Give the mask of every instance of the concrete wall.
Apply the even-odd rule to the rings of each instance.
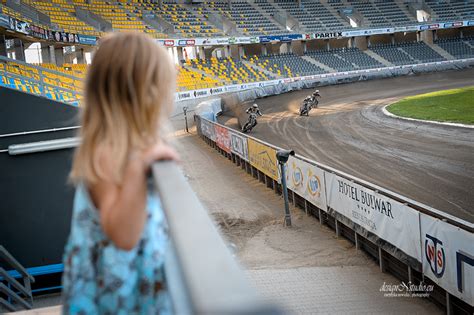
[[[405,33],[395,33],[393,37],[395,41],[395,43],[406,42],[410,42],[417,41],[417,33],[415,32],[410,32],[410,33],[403,34]]]
[[[436,38],[445,38],[456,37],[460,37],[461,31],[460,29],[443,29],[441,30],[436,30],[435,33]]]
[[[392,43],[392,39],[391,35],[386,35],[380,34],[382,35],[373,35],[369,37],[369,42],[372,44],[388,44]]]
[[[307,50],[326,50],[327,48],[327,40],[312,40],[306,42],[307,46]]]
[[[329,45],[331,49],[340,48],[348,47],[349,38],[344,38],[342,39],[329,39]]]

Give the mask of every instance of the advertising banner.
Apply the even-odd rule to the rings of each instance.
[[[463,21],[457,21],[459,22],[454,22],[444,23],[443,28],[455,28],[462,27],[463,25]]]
[[[474,235],[467,231],[461,229],[443,221],[421,213],[420,213],[423,266],[423,274],[450,293],[471,305],[474,305]]]
[[[9,16],[8,16],[4,14],[0,13],[0,27],[7,28],[11,27],[10,26],[10,23]]]
[[[192,93],[195,91],[186,91],[184,92],[180,92],[176,93],[177,97],[175,98],[179,101],[186,100],[194,98],[194,94]]]
[[[230,131],[231,141],[231,151],[245,160],[248,161],[249,159],[248,153],[247,138],[238,134],[234,132]]]
[[[292,156],[290,156],[287,165],[286,180],[287,178],[287,187],[310,202],[314,205],[323,210],[327,211],[324,175],[324,171],[313,165]]]
[[[421,262],[421,251],[419,231],[419,213],[405,205],[381,194],[371,189],[366,188],[349,180],[329,172],[325,172],[325,179],[327,198],[327,205],[339,213],[350,219],[372,233],[389,242],[400,249],[406,254],[416,259]]]
[[[229,37],[228,40],[229,44],[246,44],[255,43],[259,43],[259,37]]]
[[[178,46],[195,46],[196,42],[195,39],[180,39],[182,40],[178,40],[177,43]]]
[[[48,31],[40,27],[34,25],[30,25],[30,35],[31,35],[38,38],[44,39],[48,39]]]
[[[335,38],[339,38],[343,37],[343,32],[327,32],[323,33],[317,33],[313,34],[312,38],[317,39],[326,39]]]
[[[277,42],[290,42],[294,40],[301,40],[306,38],[303,34],[288,34],[286,35],[278,35],[260,36],[259,39],[260,43]]]
[[[216,141],[216,137],[214,125],[210,122],[204,119],[201,119],[201,130],[202,134],[213,141]]]
[[[50,40],[53,40],[58,42],[71,43],[77,43],[79,42],[78,35],[76,34],[69,33],[56,31],[52,31],[51,33],[50,31]]]
[[[225,92],[225,87],[221,86],[222,87],[211,88],[210,90],[210,94],[221,94]]]
[[[229,131],[227,128],[217,124],[214,125],[215,128],[216,140],[217,145],[223,150],[228,153],[231,153],[231,141]]]
[[[256,141],[248,137],[248,148],[249,162],[255,167],[261,171],[268,176],[275,180],[279,181],[279,175],[275,149]]]
[[[16,19],[12,17],[7,17],[3,15],[0,15],[0,26],[7,27],[15,31],[38,38],[53,41],[67,43],[78,43],[90,45],[96,45],[96,37],[63,32],[61,31],[54,31],[48,30],[38,26],[22,21]]]
[[[10,29],[15,30],[13,31],[19,32],[25,34],[29,34],[30,30],[30,25],[28,22],[20,21],[14,18],[10,17]]]
[[[197,90],[193,91],[194,98],[198,98],[205,97],[210,95],[210,90],[208,89],[199,89],[201,90]]]
[[[78,40],[80,44],[91,45],[95,45],[97,41],[97,38],[93,36],[82,35],[78,35]]]

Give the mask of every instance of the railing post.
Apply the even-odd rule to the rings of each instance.
[[[359,234],[355,231],[354,230],[355,236],[355,244],[356,250],[360,250],[360,245]]]
[[[385,268],[383,260],[383,250],[379,245],[378,250],[379,267],[381,272],[385,272]]]
[[[452,315],[453,313],[453,309],[452,305],[451,296],[449,292],[447,290],[446,292],[446,311],[447,315]]]

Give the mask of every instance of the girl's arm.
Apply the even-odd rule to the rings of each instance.
[[[103,231],[114,243],[118,247],[125,250],[130,250],[134,248],[140,239],[147,218],[146,207],[147,188],[146,177],[152,163],[158,160],[178,160],[176,152],[169,146],[163,144],[159,144],[154,146],[142,154],[138,154],[130,160],[124,171],[124,180],[122,184],[118,185],[112,181],[104,180],[100,180],[90,187],[92,198],[100,213],[100,220]],[[107,163],[106,158],[104,163]]]

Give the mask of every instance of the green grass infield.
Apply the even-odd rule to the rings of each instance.
[[[417,119],[444,122],[450,122],[468,124],[474,124],[474,86],[470,87],[440,91],[413,96],[405,98],[387,107],[387,110],[391,113],[398,116]]]

